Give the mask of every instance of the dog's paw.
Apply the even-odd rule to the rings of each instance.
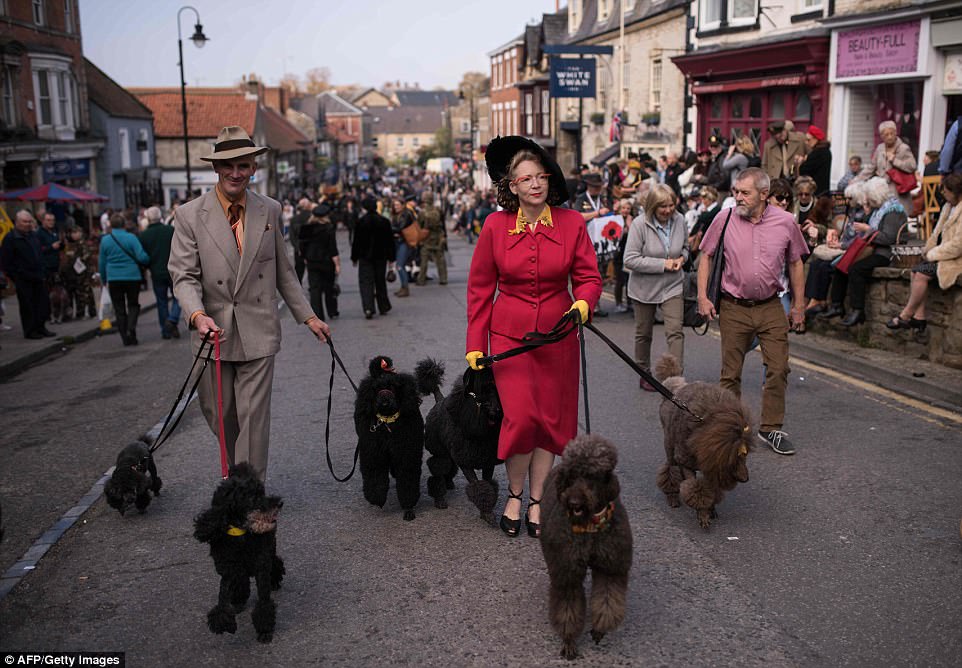
[[[496,518],[493,512],[489,511],[482,511],[480,514],[480,518],[484,521],[490,526],[493,527],[497,526]]]
[[[264,644],[271,643],[273,638],[273,632],[266,632],[262,633],[257,633],[257,641]]]
[[[712,516],[711,511],[702,509],[698,511],[698,520],[699,524],[703,529],[707,530],[710,528]]]
[[[216,634],[228,633],[232,634],[236,632],[237,626],[235,616],[230,612],[219,606],[215,606],[208,614],[208,627],[210,631]]]
[[[413,521],[416,516],[414,510],[410,509],[404,511],[403,518],[406,521]]]
[[[565,641],[562,646],[561,652],[561,656],[567,660],[573,660],[578,657],[577,644],[573,641]]]
[[[606,633],[592,629],[590,632],[590,635],[595,644],[599,644],[604,637]]]
[[[438,509],[448,509],[448,504],[444,498],[436,498],[434,501],[434,506]]]
[[[680,507],[681,504],[679,498],[678,494],[667,494],[667,502],[670,507],[675,508]]]

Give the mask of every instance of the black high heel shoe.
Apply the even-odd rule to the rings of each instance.
[[[926,329],[927,325],[927,319],[917,319],[913,317],[909,320],[909,326],[919,334],[924,333]]]
[[[500,521],[500,528],[508,537],[516,537],[520,534],[521,518],[513,520],[502,514]],[[522,500],[522,493],[515,494],[509,487],[508,490],[508,498]]]
[[[540,499],[536,499],[530,498],[529,500],[528,509],[525,510],[525,515],[524,517],[528,535],[534,538],[540,538],[541,532],[540,523],[531,522],[529,518],[529,510],[531,506],[540,504]]]

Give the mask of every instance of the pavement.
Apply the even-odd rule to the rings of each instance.
[[[962,412],[962,373],[955,369],[902,354],[862,346],[809,331],[803,335],[790,335],[790,354],[796,358],[817,366],[846,374],[863,381],[953,412]],[[15,295],[4,299],[5,312],[3,323],[12,329],[0,331],[0,382],[15,376],[31,366],[69,352],[72,347],[97,336],[113,334],[114,330],[103,331],[96,319],[75,320],[48,326],[59,335],[52,339],[28,340],[23,337],[16,299]],[[142,311],[138,327],[154,325],[153,311],[156,307],[153,291],[148,288],[139,295]],[[606,292],[603,300],[608,311],[614,313],[611,292]],[[712,334],[718,334],[713,325]]]
[[[2,325],[11,328],[0,331],[0,383],[21,373],[32,366],[68,353],[72,347],[98,336],[117,334],[115,329],[102,330],[97,317],[72,320],[59,323],[48,323],[48,329],[56,333],[56,337],[36,340],[26,339],[22,329],[16,294],[3,298],[4,315]],[[148,326],[159,325],[155,319],[156,302],[153,290],[149,287],[141,292],[138,299],[142,309],[138,324],[139,331]],[[99,302],[99,290],[95,290],[95,295]]]

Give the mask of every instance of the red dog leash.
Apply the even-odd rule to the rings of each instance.
[[[227,480],[229,472],[224,423],[223,397],[221,359],[221,352],[220,347],[221,341],[219,332],[213,331],[217,394],[217,409],[219,425],[218,433],[221,459],[222,478]]]

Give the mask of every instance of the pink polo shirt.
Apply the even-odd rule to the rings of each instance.
[[[758,300],[766,299],[782,291],[781,279],[787,264],[798,260],[808,253],[807,245],[799,228],[791,214],[777,207],[768,205],[758,223],[753,224],[732,209],[731,216],[723,241],[725,264],[721,285],[722,291],[736,298]],[[723,209],[714,218],[700,245],[700,251],[713,255],[730,209]]]

